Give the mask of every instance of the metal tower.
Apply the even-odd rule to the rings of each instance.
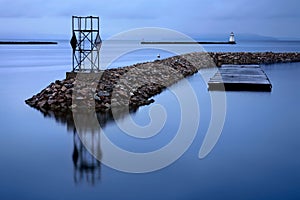
[[[92,72],[100,70],[100,61],[99,52],[101,47],[102,41],[99,32],[99,28],[100,26],[99,21],[99,17],[88,16],[86,17],[72,16],[72,37],[70,43],[72,47],[73,51],[73,72],[77,71],[78,72]]]

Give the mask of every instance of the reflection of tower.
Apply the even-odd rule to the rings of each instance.
[[[98,181],[100,180],[101,176],[101,163],[92,155],[89,152],[85,147],[81,141],[81,140],[76,132],[75,127],[73,137],[74,148],[72,157],[74,165],[74,179],[75,183],[77,183],[85,180],[89,183],[93,185]],[[97,138],[96,134],[91,135],[91,142],[94,148],[99,150],[97,151],[100,152],[100,142]]]

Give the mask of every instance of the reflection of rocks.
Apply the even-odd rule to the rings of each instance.
[[[83,126],[87,133],[88,132],[93,132],[98,131],[99,127],[104,128],[107,124],[108,123],[112,122],[117,119],[121,119],[127,116],[128,112],[127,110],[121,111],[123,110],[118,110],[120,111],[115,113],[109,112],[90,112],[86,110],[78,110],[75,114],[70,111],[64,112],[56,112],[52,111],[42,112],[45,118],[54,118],[56,122],[67,126],[67,131],[72,132],[77,126],[82,128]],[[96,116],[97,122],[94,126],[90,124],[91,118],[95,117],[93,116]],[[74,121],[74,116],[75,116],[81,120],[76,120],[76,125]],[[133,113],[137,110],[130,110],[130,113]]]
[[[185,77],[192,75],[202,68],[213,67],[217,65],[228,64],[264,64],[288,62],[300,62],[300,53],[274,53],[270,52],[256,53],[245,53],[239,52],[237,53],[192,53],[151,62],[143,63],[116,69],[110,69],[97,73],[78,73],[76,77],[70,78],[60,81],[58,80],[51,84],[39,93],[26,101],[27,104],[40,110],[45,113],[51,111],[67,112],[71,110],[76,111],[78,109],[89,109],[104,112],[108,112],[113,109],[115,110],[127,108],[135,109],[143,105],[148,105],[154,101],[150,98],[159,93],[164,89]]]

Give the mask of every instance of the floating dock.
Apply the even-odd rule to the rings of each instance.
[[[209,80],[208,85],[208,89],[212,91],[212,90],[227,91],[262,91],[271,92],[272,86],[267,76],[264,72],[259,65],[222,65],[219,69],[217,73]]]

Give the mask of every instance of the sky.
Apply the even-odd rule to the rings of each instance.
[[[0,38],[36,37],[70,37],[71,33],[71,15],[82,16],[99,16],[101,20],[101,34],[103,38],[108,38],[115,34],[135,28],[152,27],[159,27],[173,29],[193,37],[197,37],[203,35],[209,35],[228,34],[233,31],[237,34],[254,34],[286,39],[300,39],[300,0],[181,0],[132,0],[128,1],[116,0],[22,0],[0,0],[0,21],[1,25],[0,32]]]

